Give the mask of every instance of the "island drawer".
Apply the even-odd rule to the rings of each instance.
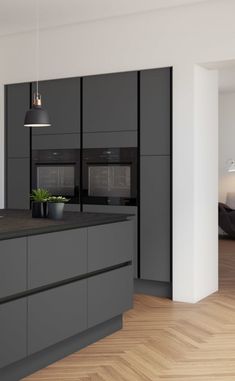
[[[87,280],[83,280],[33,295],[28,298],[28,342],[29,354],[39,351],[87,329]]]
[[[87,229],[84,228],[57,232],[29,237],[28,240],[29,288],[35,288],[81,275],[87,272]]]
[[[23,358],[27,356],[27,344],[26,340],[27,336],[26,330],[27,314],[27,303],[25,298],[19,300],[2,304],[0,306],[0,368],[8,365]]]
[[[134,249],[134,224],[133,220],[128,221],[92,227],[88,228],[88,272],[90,272],[120,264],[128,261],[132,261],[133,257]]]
[[[17,239],[6,240],[0,241],[0,299],[18,293],[25,291],[27,286],[27,277],[26,273],[27,265],[26,267],[27,259],[27,238],[15,238]]]
[[[121,268],[114,270],[92,277],[88,281],[88,328],[89,328],[103,322],[121,314],[132,307],[133,291],[133,266],[126,266]]]

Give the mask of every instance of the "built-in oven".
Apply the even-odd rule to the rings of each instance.
[[[60,195],[68,198],[70,204],[76,204],[80,202],[80,150],[76,149],[60,149],[56,150],[50,149],[45,150],[32,150],[32,161],[31,184],[31,189],[42,188],[46,189],[53,195]]]
[[[137,148],[130,147],[128,148],[101,148],[83,149],[83,180],[82,203],[85,204],[108,205],[137,205]]]

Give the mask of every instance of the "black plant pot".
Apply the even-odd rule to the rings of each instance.
[[[47,202],[39,202],[33,201],[31,207],[32,205],[32,217],[35,218],[46,218],[48,214],[48,206]]]
[[[64,207],[64,203],[55,203],[49,202],[48,205],[48,217],[52,219],[59,220],[63,218]]]

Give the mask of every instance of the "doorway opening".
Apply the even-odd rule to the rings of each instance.
[[[235,63],[219,69],[219,205],[219,290],[220,292],[227,295],[235,290]]]

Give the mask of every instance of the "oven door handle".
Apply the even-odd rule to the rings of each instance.
[[[46,165],[44,166],[59,165],[59,166],[66,165],[77,165],[77,162],[35,162],[34,165],[44,165],[42,166]]]
[[[100,162],[98,161],[94,162],[90,162],[86,161],[85,164],[88,165],[97,165],[95,166],[103,165],[107,166],[111,165],[120,166],[133,165],[133,162],[123,162],[125,161],[121,162],[120,161],[118,162]]]

